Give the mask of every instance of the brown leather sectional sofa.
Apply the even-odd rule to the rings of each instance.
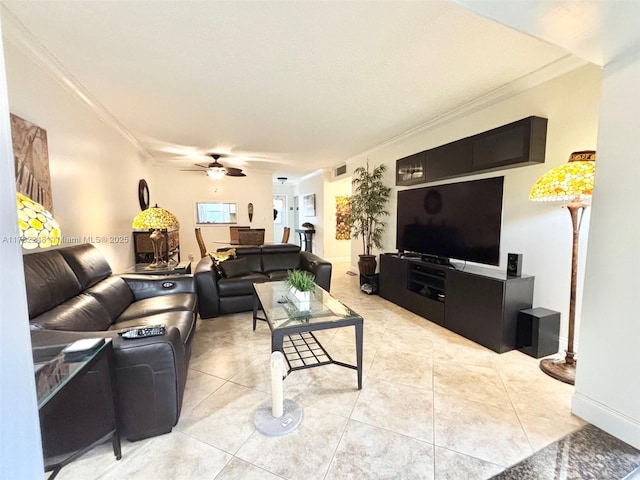
[[[303,251],[296,244],[268,244],[260,246],[235,246],[236,256],[240,263],[231,276],[220,275],[211,257],[206,254],[197,265],[195,271],[198,295],[199,310],[201,318],[210,318],[225,314],[253,310],[253,283],[259,283],[284,280],[288,270],[298,269],[307,271],[313,274],[318,285],[328,292],[330,288],[332,264],[309,252]]]
[[[88,337],[104,337],[113,339],[116,382],[116,407],[118,427],[121,436],[133,441],[169,432],[179,419],[198,310],[195,282],[192,275],[160,276],[132,275],[113,275],[109,265],[98,249],[88,243],[70,247],[27,254],[23,256],[31,333],[33,346],[61,344]],[[134,326],[164,324],[167,330],[165,335],[129,340],[120,338],[118,330]]]

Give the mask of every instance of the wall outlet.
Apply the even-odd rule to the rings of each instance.
[[[194,260],[194,255],[193,253],[189,253],[188,256],[189,261],[193,262]]]

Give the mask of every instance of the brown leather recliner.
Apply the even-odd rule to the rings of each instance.
[[[27,254],[23,256],[31,333],[33,346],[68,343],[81,338],[104,337],[113,339],[116,382],[116,411],[120,435],[132,441],[170,432],[179,419],[197,316],[197,298],[194,278],[190,275],[160,276],[132,275],[113,275],[109,265],[98,249],[88,243],[70,247]],[[165,335],[131,340],[122,339],[117,332],[121,329],[135,326],[165,324],[167,331]]]

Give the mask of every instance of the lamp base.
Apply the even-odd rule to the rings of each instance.
[[[542,359],[539,365],[541,370],[548,375],[567,384],[575,385],[576,363],[570,364],[564,360],[560,359]]]
[[[165,269],[169,266],[167,262],[163,260],[154,260],[150,265],[149,263],[148,268],[153,269]]]

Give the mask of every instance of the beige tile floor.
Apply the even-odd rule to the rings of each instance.
[[[171,434],[132,443],[123,441],[123,460],[116,462],[108,444],[97,448],[61,471],[61,480],[118,479],[301,479],[408,479],[467,480],[488,478],[583,425],[583,421],[569,413],[573,387],[547,377],[539,370],[537,361],[517,351],[499,355],[375,296],[368,296],[359,291],[357,277],[346,275],[347,265],[335,265],[331,293],[365,318],[363,390],[357,391],[355,371],[332,365],[292,373],[285,381],[285,397],[295,400],[303,409],[304,419],[296,431],[284,437],[266,438],[252,427],[255,409],[270,397],[270,332],[265,322],[252,332],[250,312],[200,321],[194,345],[181,419]],[[355,364],[354,332],[352,327],[318,332],[318,336],[333,358]]]

